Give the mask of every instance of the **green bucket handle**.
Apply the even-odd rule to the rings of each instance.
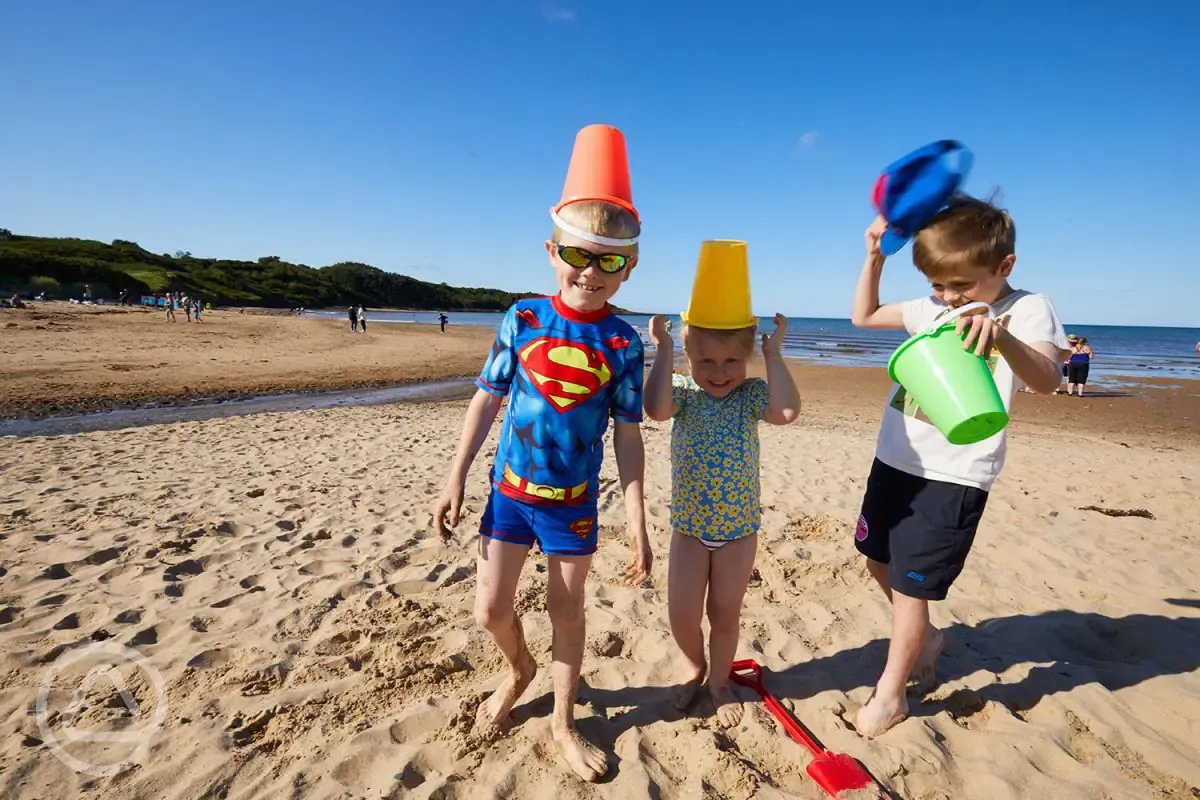
[[[971,311],[982,308],[987,309],[989,318],[993,313],[989,304],[982,302],[972,302],[953,310],[948,314],[938,318],[924,333],[932,333],[938,330],[950,322],[955,320]]]

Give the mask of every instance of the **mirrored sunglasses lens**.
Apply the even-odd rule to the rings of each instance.
[[[626,265],[626,257],[618,254],[603,255],[599,259],[599,265],[601,270],[606,273],[613,273],[620,272]]]

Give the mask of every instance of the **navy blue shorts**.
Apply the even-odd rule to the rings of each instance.
[[[480,522],[480,535],[501,541],[526,546],[537,544],[544,554],[558,556],[578,556],[595,554],[598,541],[597,504],[568,505],[530,504],[519,502],[493,489]]]
[[[864,555],[877,562],[888,564],[889,584],[893,590],[910,597],[932,601],[943,600],[964,567],[988,498],[988,493],[981,489],[914,476],[896,469],[876,459],[871,470],[855,535],[855,546]]]

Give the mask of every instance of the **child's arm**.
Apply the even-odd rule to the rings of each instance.
[[[650,336],[656,348],[655,358],[643,391],[643,405],[646,416],[655,421],[665,421],[672,418],[675,412],[672,384],[674,353],[674,347],[665,316],[655,316],[650,321]]]
[[[789,425],[799,417],[801,402],[796,384],[781,354],[781,347],[788,326],[786,317],[777,313],[774,318],[775,330],[769,335],[762,335],[762,346],[768,382],[768,399],[763,418],[766,422],[776,425]]]
[[[902,305],[895,303],[880,305],[879,286],[885,259],[880,249],[880,239],[887,226],[886,222],[878,216],[865,233],[867,253],[856,289],[852,314],[852,322],[856,327],[875,329],[897,329],[904,328]]]
[[[1001,324],[986,314],[977,314],[958,318],[955,331],[964,336],[964,349],[972,349],[977,355],[984,356],[994,347],[1010,366],[1015,377],[1022,381],[1027,387],[1038,393],[1051,395],[1062,383],[1062,363],[1066,353],[1050,341],[1038,341],[1031,344],[1026,343],[1010,332]]]
[[[1061,352],[1054,344],[1047,342],[1025,343],[1002,327],[996,326],[995,347],[1005,359],[1015,375],[1030,389],[1043,394],[1052,394],[1062,383]]]
[[[625,585],[638,586],[649,578],[653,561],[653,557],[646,529],[644,510],[644,481],[645,453],[639,423],[616,420],[614,424],[613,442],[618,470],[624,494],[628,525],[630,557],[625,570]]]
[[[469,405],[458,449],[452,464],[445,488],[437,504],[434,515],[439,534],[444,538],[450,537],[450,529],[459,523],[466,478],[474,459],[486,438],[505,398],[480,389],[476,393]]]
[[[476,382],[478,390],[469,405],[458,449],[444,490],[436,504],[434,514],[435,525],[443,539],[451,534],[446,523],[453,528],[459,521],[466,478],[473,460],[484,442],[510,388],[516,369],[516,359],[513,345],[517,329],[517,308],[515,304],[506,312],[486,361]]]

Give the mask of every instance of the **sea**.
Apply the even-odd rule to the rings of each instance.
[[[1200,328],[1154,327],[1099,325],[1066,325],[1067,332],[1086,337],[1095,354],[1088,381],[1107,378],[1111,383],[1123,383],[1122,378],[1200,379]],[[831,366],[885,366],[892,353],[907,337],[903,331],[864,330],[855,327],[848,319],[801,317],[790,317],[783,350],[785,356]],[[438,311],[381,311],[369,310],[368,324],[387,323],[438,325]],[[474,326],[497,329],[504,315],[497,312],[447,312],[451,325]],[[647,348],[651,347],[648,332],[650,315],[621,315],[638,331]],[[304,315],[346,319],[345,312],[306,311]],[[769,332],[775,327],[772,318],[760,318],[760,331]],[[682,324],[678,316],[672,316],[672,330],[678,332]]]

